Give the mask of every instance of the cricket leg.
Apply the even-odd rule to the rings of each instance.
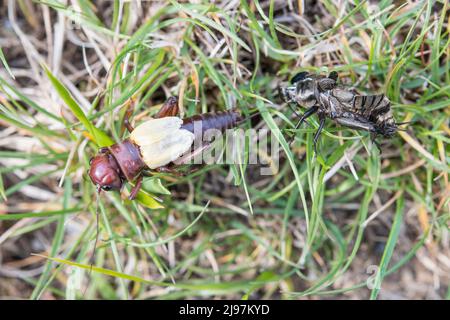
[[[321,133],[325,124],[325,120],[326,120],[325,116],[321,114],[319,114],[319,121],[320,119],[319,127],[315,135],[313,140],[314,146],[314,151],[316,155],[318,154],[317,151],[317,143]]]
[[[142,184],[143,177],[141,174],[136,181],[135,185],[132,189],[129,196],[129,200],[134,200],[138,193],[141,188]]]
[[[316,113],[319,108],[320,107],[316,105],[309,108],[309,109],[305,111],[305,113],[301,116],[299,121],[295,127],[294,130],[297,130],[307,118]],[[294,135],[290,140],[289,145],[291,145],[295,138],[295,132]]]
[[[132,100],[128,106],[124,116],[123,124],[129,133],[131,133],[134,129],[132,125],[131,126],[130,118],[132,115],[134,111],[134,101]]]
[[[190,172],[185,173],[181,172],[169,165],[170,166],[165,166],[155,169],[156,172],[161,173],[167,173],[177,177],[183,177],[187,174],[193,173],[194,172],[198,170],[196,169],[192,169],[188,171]]]
[[[198,155],[202,153],[208,149],[211,145],[210,143],[205,143],[200,147],[196,149],[192,152],[190,152],[177,159],[173,161],[173,164],[178,165],[188,164],[188,163]]]
[[[180,177],[184,175],[175,169],[168,166],[162,166],[157,168],[156,168],[153,170],[159,173],[168,173],[178,177]]]
[[[108,152],[109,150],[109,148],[107,147],[102,147],[98,149],[98,151],[100,154],[104,154]]]
[[[179,177],[184,176],[187,174],[191,174],[199,169],[190,169],[187,173],[183,173],[178,171],[176,171],[176,169],[172,167],[172,165],[177,166],[186,164],[190,164],[190,161],[203,152],[208,149],[211,145],[210,143],[206,143],[192,152],[190,152],[177,159],[173,161],[171,165],[157,168],[156,171],[160,172],[164,172],[168,173],[173,174]]]
[[[175,116],[177,115],[179,110],[178,107],[178,97],[174,96],[168,98],[161,108],[155,116],[155,118],[161,118],[171,116]],[[134,109],[134,105],[133,101],[132,101],[127,108],[127,109],[124,116],[124,125],[129,132],[130,134],[134,129],[132,125],[131,126],[130,118],[133,113]]]
[[[144,177],[152,177],[155,175],[155,171],[157,173],[168,173],[177,176],[183,176],[183,174],[177,171],[176,170],[176,169],[169,165],[164,166],[160,167],[153,169],[153,172],[151,169],[147,169],[142,171],[141,174]]]
[[[166,117],[175,116],[177,115],[179,111],[178,102],[178,97],[176,96],[170,96],[166,101],[154,117],[157,118],[161,118]]]

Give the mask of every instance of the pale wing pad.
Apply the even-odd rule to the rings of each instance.
[[[177,117],[165,117],[163,118],[149,120],[136,127],[134,131],[130,134],[130,139],[140,147],[141,154],[145,163],[150,169],[154,169],[166,165],[180,157],[181,155],[189,150],[194,140],[194,134],[186,130],[181,128],[183,121]]]

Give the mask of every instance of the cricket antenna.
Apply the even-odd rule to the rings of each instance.
[[[101,187],[97,185],[96,205],[95,209],[96,219],[96,233],[93,251],[89,259],[90,269],[89,267],[88,278],[87,283],[85,288],[84,288],[82,296],[84,297],[86,293],[87,289],[89,285],[89,280],[91,276],[94,262],[95,255],[99,237],[99,207],[100,197]]]

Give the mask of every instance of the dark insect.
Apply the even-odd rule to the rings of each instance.
[[[208,129],[216,129],[222,131],[235,127],[242,119],[239,111],[233,110],[217,113],[206,113],[183,119],[177,117],[178,111],[178,97],[170,97],[165,103],[153,119],[144,122],[134,129],[130,124],[129,119],[132,109],[128,110],[125,117],[124,124],[130,133],[130,137],[119,143],[99,149],[99,154],[90,160],[89,175],[93,183],[97,185],[98,190],[120,190],[126,181],[136,182],[129,196],[130,200],[135,198],[142,184],[142,178],[152,170],[163,172],[173,172],[173,166],[186,163],[194,156],[207,148],[209,144],[204,144],[199,150],[195,150],[190,154],[183,155],[191,149],[195,139],[200,138]]]
[[[299,115],[300,119],[295,128],[296,129],[310,116],[317,113],[319,120],[319,127],[314,137],[314,149],[317,155],[317,150],[316,145],[321,132],[325,124],[326,118],[329,118],[342,125],[351,128],[370,132],[371,139],[377,146],[381,150],[379,145],[375,139],[379,135],[390,138],[399,130],[398,126],[405,123],[396,123],[392,114],[390,101],[384,94],[374,95],[361,95],[356,90],[337,84],[338,75],[337,72],[331,72],[328,77],[321,75],[311,74],[307,72],[300,72],[293,77],[291,81],[291,86],[279,88],[280,94],[284,100],[291,107],[291,103],[307,108],[303,115]]]

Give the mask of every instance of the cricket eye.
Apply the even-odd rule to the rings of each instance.
[[[104,191],[110,191],[111,189],[111,187],[107,185],[105,185],[101,187]]]

